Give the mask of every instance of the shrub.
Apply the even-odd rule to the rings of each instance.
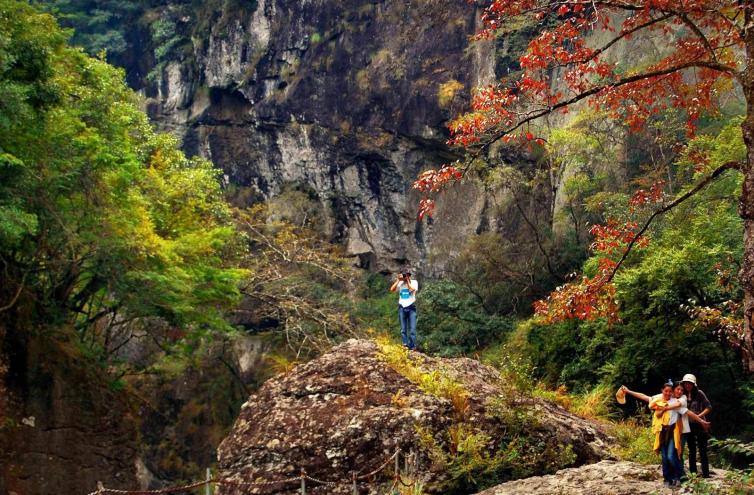
[[[441,108],[445,108],[449,107],[455,98],[456,94],[460,91],[464,89],[464,85],[460,82],[454,79],[450,79],[450,80],[440,85],[438,89],[438,102]]]
[[[632,418],[624,421],[613,423],[613,433],[617,441],[617,445],[613,449],[613,453],[621,460],[636,462],[643,464],[656,464],[659,459],[658,455],[653,452],[654,438],[647,423],[637,418]]]

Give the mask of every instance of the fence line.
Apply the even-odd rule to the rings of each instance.
[[[124,490],[107,488],[99,481],[97,489],[87,495],[101,495],[105,494],[124,495],[156,495],[173,493],[190,490],[206,486],[205,494],[209,492],[210,484],[252,488],[257,487],[266,487],[297,482],[301,483],[300,494],[306,495],[306,481],[325,486],[332,486],[344,484],[352,484],[353,495],[358,495],[358,481],[374,477],[387,468],[390,463],[394,461],[394,469],[392,491],[399,483],[404,486],[414,486],[403,482],[400,476],[399,467],[399,456],[402,450],[399,448],[377,468],[369,472],[360,474],[354,470],[351,474],[351,479],[345,480],[330,481],[318,479],[309,475],[302,469],[299,476],[286,478],[278,480],[248,482],[225,479],[213,478],[208,468],[206,480],[193,482],[185,485],[151,490]],[[404,457],[406,473],[408,470],[409,457],[415,460],[413,451]]]

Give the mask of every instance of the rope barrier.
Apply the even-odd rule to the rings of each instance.
[[[365,479],[374,476],[380,472],[391,462],[399,455],[401,449],[397,449],[395,453],[389,458],[379,467],[375,470],[369,473],[362,475],[357,475],[356,479],[360,480],[361,479]]]
[[[299,482],[302,477],[298,476],[297,477],[271,481],[247,482],[227,480],[210,480],[206,483],[213,483],[221,485],[237,486],[242,487],[257,487],[270,486],[278,484],[285,484],[295,482]]]
[[[124,490],[107,488],[98,482],[98,489],[88,494],[89,495],[116,494],[114,495],[155,495],[173,493],[190,490],[212,484],[242,487],[263,487],[296,482],[302,482],[306,480],[325,486],[331,486],[354,483],[358,480],[363,480],[375,476],[381,472],[402,453],[400,449],[396,449],[395,453],[377,468],[369,472],[363,474],[353,473],[351,479],[339,481],[328,481],[315,478],[307,474],[303,469],[299,476],[277,480],[249,482],[213,478],[195,482],[184,485],[151,490]],[[405,484],[396,473],[396,479],[406,486],[411,486]],[[396,480],[394,480],[391,490],[395,488],[396,484]]]
[[[334,486],[340,484],[345,484],[351,482],[349,481],[326,481],[314,478],[308,475],[304,475],[304,477],[308,480],[318,484],[329,486]]]
[[[164,488],[163,489],[131,491],[127,490],[111,489],[100,486],[96,491],[92,492],[87,495],[96,495],[108,493],[113,494],[144,495],[171,493],[188,490],[204,486],[215,481],[216,480],[205,480],[181,486]]]

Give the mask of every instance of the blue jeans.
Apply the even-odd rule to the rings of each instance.
[[[660,454],[661,453],[663,477],[665,481],[673,481],[680,480],[684,473],[683,465],[681,460],[675,447],[675,440],[672,435],[667,444],[661,447]]]
[[[410,349],[416,349],[416,326],[417,316],[415,303],[405,308],[399,305],[399,317],[401,328],[401,335],[403,344]]]

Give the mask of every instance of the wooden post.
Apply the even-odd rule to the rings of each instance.
[[[358,495],[357,480],[357,476],[355,471],[353,471],[352,474],[352,491],[353,495]]]
[[[211,477],[211,469],[207,467],[206,472],[206,480],[205,491],[205,495],[211,495],[211,490],[210,483],[212,478]]]
[[[301,495],[306,495],[306,475],[305,471],[301,468],[301,492],[300,490]]]
[[[400,448],[397,448],[395,457],[394,462],[394,472],[396,479],[399,477],[400,473],[400,465],[399,461],[400,453]]]

